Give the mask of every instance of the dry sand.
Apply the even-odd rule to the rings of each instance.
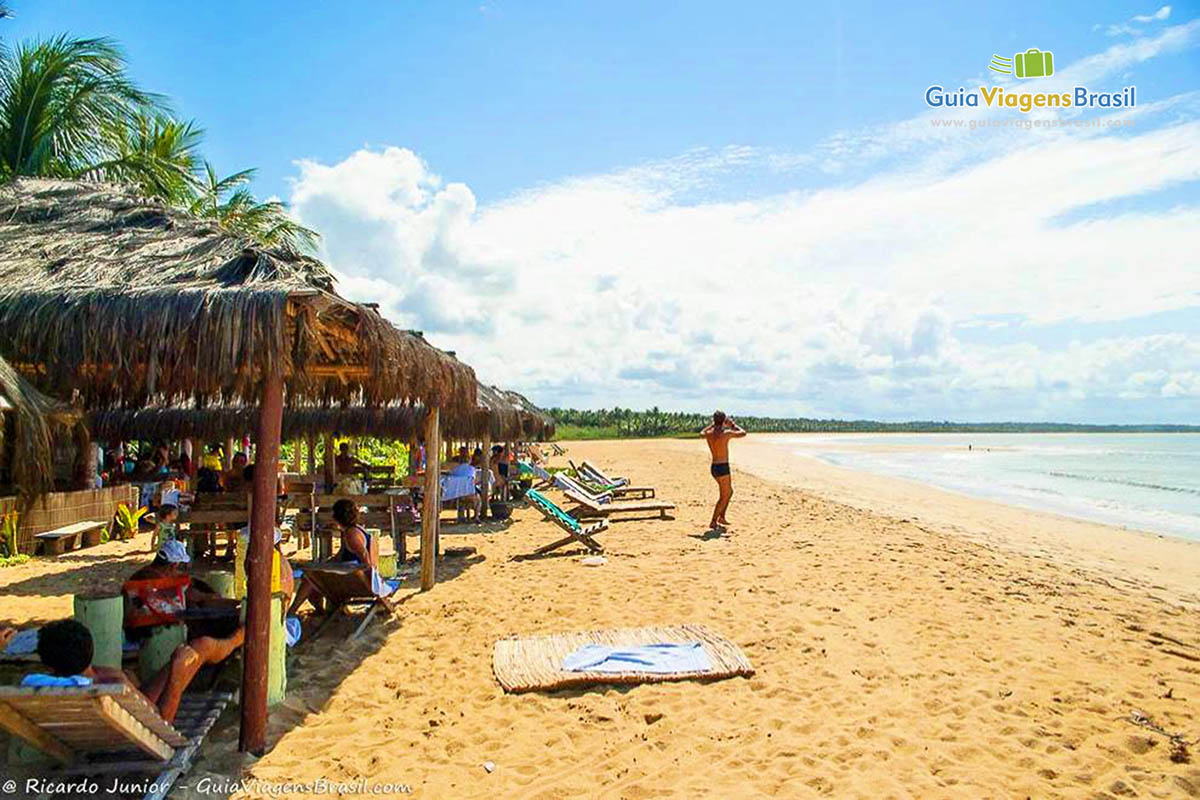
[[[1191,747],[1191,763],[1174,762],[1168,737],[1130,721],[1135,712],[1165,731],[1200,740],[1199,546],[1001,506],[789,457],[764,436],[734,443],[733,528],[722,536],[705,532],[715,491],[700,441],[569,443],[569,458],[591,458],[679,503],[677,520],[617,522],[603,536],[609,563],[596,569],[582,566],[575,555],[516,560],[558,533],[525,508],[507,531],[446,537],[446,545],[474,545],[477,557],[443,564],[435,591],[408,596],[397,619],[349,645],[338,639],[351,624],[300,645],[292,654],[290,699],[271,716],[272,750],[259,761],[238,762],[232,719],[215,732],[183,794],[199,798],[206,779],[238,770],[268,782],[353,781],[405,783],[423,797],[1035,797],[1200,796],[1200,743]],[[758,671],[751,678],[505,696],[491,676],[491,644],[502,635],[680,623],[703,623],[740,644]],[[0,620],[23,622],[69,612],[69,598],[31,598],[29,590],[52,591],[54,571],[79,576],[83,563],[41,563],[0,571]],[[105,570],[124,544],[82,553]]]

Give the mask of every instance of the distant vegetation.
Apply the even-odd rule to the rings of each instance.
[[[1139,425],[1085,425],[1061,423],[1027,423],[1017,422],[973,423],[918,421],[892,423],[867,420],[756,417],[733,414],[736,421],[748,431],[788,433],[860,433],[883,432],[906,433],[1101,433],[1200,432],[1200,426],[1161,424]],[[583,439],[673,437],[694,436],[710,422],[708,415],[682,412],[666,412],[657,408],[641,411],[620,408],[593,410],[582,410],[554,408],[548,410],[557,423],[557,439]]]

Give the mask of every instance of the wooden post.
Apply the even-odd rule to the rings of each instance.
[[[226,443],[223,468],[227,471],[231,469],[235,445],[235,439],[232,437],[228,437]]]
[[[485,435],[481,445],[482,453],[481,465],[482,489],[482,500],[480,516],[481,521],[490,518],[490,496],[491,485],[490,456],[491,443],[490,432]]]
[[[271,592],[276,506],[277,473],[280,449],[284,380],[281,370],[265,375],[259,416],[257,450],[252,491],[251,532],[246,564],[247,576],[246,631],[243,658],[244,665],[241,698],[241,726],[239,746],[240,751],[261,755],[266,746],[269,660],[270,662]]]
[[[316,472],[315,453],[316,455],[316,440],[314,435],[307,436],[307,474],[310,476],[315,476]]]
[[[303,471],[302,452],[303,439],[296,439],[293,443],[294,447],[292,465],[292,471],[300,475]]]
[[[325,435],[324,444],[324,467],[326,487],[326,491],[331,492],[336,484],[336,463],[334,451],[334,436],[330,433]]]
[[[437,532],[440,513],[440,468],[439,457],[441,453],[439,408],[428,408],[425,424],[425,443],[427,456],[425,478],[425,492],[422,519],[421,544],[421,591],[431,590],[435,583]]]

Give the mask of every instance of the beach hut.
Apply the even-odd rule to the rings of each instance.
[[[440,411],[469,410],[475,403],[476,380],[468,367],[383,319],[374,308],[345,300],[335,293],[333,276],[321,262],[290,250],[263,248],[201,220],[139,196],[129,188],[95,182],[22,179],[0,188],[0,353],[40,391],[94,408],[225,404],[257,405],[258,470],[253,493],[241,748],[257,753],[265,749],[270,555],[275,506],[275,485],[284,404],[365,404],[420,401],[428,406],[427,429],[436,444]]]
[[[27,500],[55,489],[55,470],[54,455],[57,441],[69,436],[76,446],[86,445],[87,437],[78,412],[36,390],[25,378],[4,359],[0,357],[0,496],[7,493],[20,494]]]

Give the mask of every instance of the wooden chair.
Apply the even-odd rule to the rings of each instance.
[[[608,520],[602,520],[585,528],[578,519],[568,514],[547,497],[534,488],[526,492],[526,499],[548,519],[567,532],[567,536],[544,546],[534,551],[537,555],[552,551],[572,543],[578,543],[595,553],[603,552],[603,547],[594,537],[608,528]]]
[[[557,487],[564,490],[570,490],[591,498],[598,503],[608,502],[612,500],[631,499],[643,500],[655,498],[656,490],[652,487],[636,487],[628,486],[608,487],[598,490],[567,474],[561,472],[554,475],[554,482]]]
[[[622,486],[627,485],[631,482],[627,477],[615,476],[610,476],[598,467],[587,460],[583,460],[577,468],[572,462],[568,462],[580,475],[602,486]]]
[[[600,518],[607,518],[619,513],[630,513],[645,514],[649,512],[657,512],[659,517],[663,519],[673,518],[667,513],[675,508],[675,503],[657,500],[598,502],[587,496],[571,490],[565,490],[565,497],[575,503],[576,507],[569,509],[568,513],[579,519]]]
[[[0,687],[0,727],[59,762],[59,774],[95,776],[154,775],[147,798],[164,798],[177,779],[190,768],[193,756],[233,695],[226,693],[185,693],[172,725],[161,718],[156,708],[136,690],[124,684],[105,684],[86,687]]]
[[[319,635],[340,612],[352,606],[367,606],[366,614],[351,636],[351,640],[358,638],[381,609],[389,615],[395,614],[396,608],[387,597],[381,597],[374,592],[369,569],[357,564],[332,564],[304,567],[303,577],[311,582],[324,598],[328,606],[327,617],[313,634],[313,638]]]

